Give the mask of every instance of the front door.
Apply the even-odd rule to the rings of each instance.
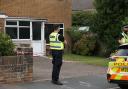
[[[33,52],[33,56],[43,56],[44,54],[44,29],[43,25],[44,27],[44,22],[41,22],[36,21],[32,22],[32,42]]]

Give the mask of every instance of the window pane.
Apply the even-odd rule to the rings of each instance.
[[[59,34],[63,35],[63,29],[60,29]]]
[[[62,24],[60,24],[60,28],[64,28],[64,25]]]
[[[45,37],[46,43],[49,43],[49,38],[50,32],[51,34],[54,30],[53,24],[45,24]]]
[[[19,26],[30,26],[30,22],[28,21],[19,21]]]
[[[33,32],[32,30],[33,34],[33,40],[41,40],[41,22],[33,22],[32,25]]]
[[[17,22],[15,21],[6,21],[6,25],[17,25]]]
[[[6,27],[6,33],[13,39],[17,39],[17,28],[15,27]]]
[[[30,39],[30,28],[19,28],[19,39]]]

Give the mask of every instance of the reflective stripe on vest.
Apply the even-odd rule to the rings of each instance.
[[[50,49],[61,50],[65,49],[64,48],[64,46],[63,42],[59,41],[58,38],[59,34],[54,32],[52,32],[49,37],[50,41]]]
[[[124,38],[122,39],[123,43],[128,43],[128,35],[123,32],[122,34]]]

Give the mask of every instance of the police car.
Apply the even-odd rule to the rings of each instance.
[[[124,45],[119,46],[117,50],[114,55],[110,57],[110,61],[108,65],[107,75],[107,79],[109,83],[114,83],[118,84],[121,89],[128,89],[128,44],[124,44]]]

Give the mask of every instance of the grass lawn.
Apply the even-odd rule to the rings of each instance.
[[[107,66],[109,61],[105,58],[101,57],[89,56],[84,56],[72,54],[64,54],[64,58],[63,56],[64,60],[73,61],[77,61],[87,64],[91,65],[104,66],[104,67]]]

